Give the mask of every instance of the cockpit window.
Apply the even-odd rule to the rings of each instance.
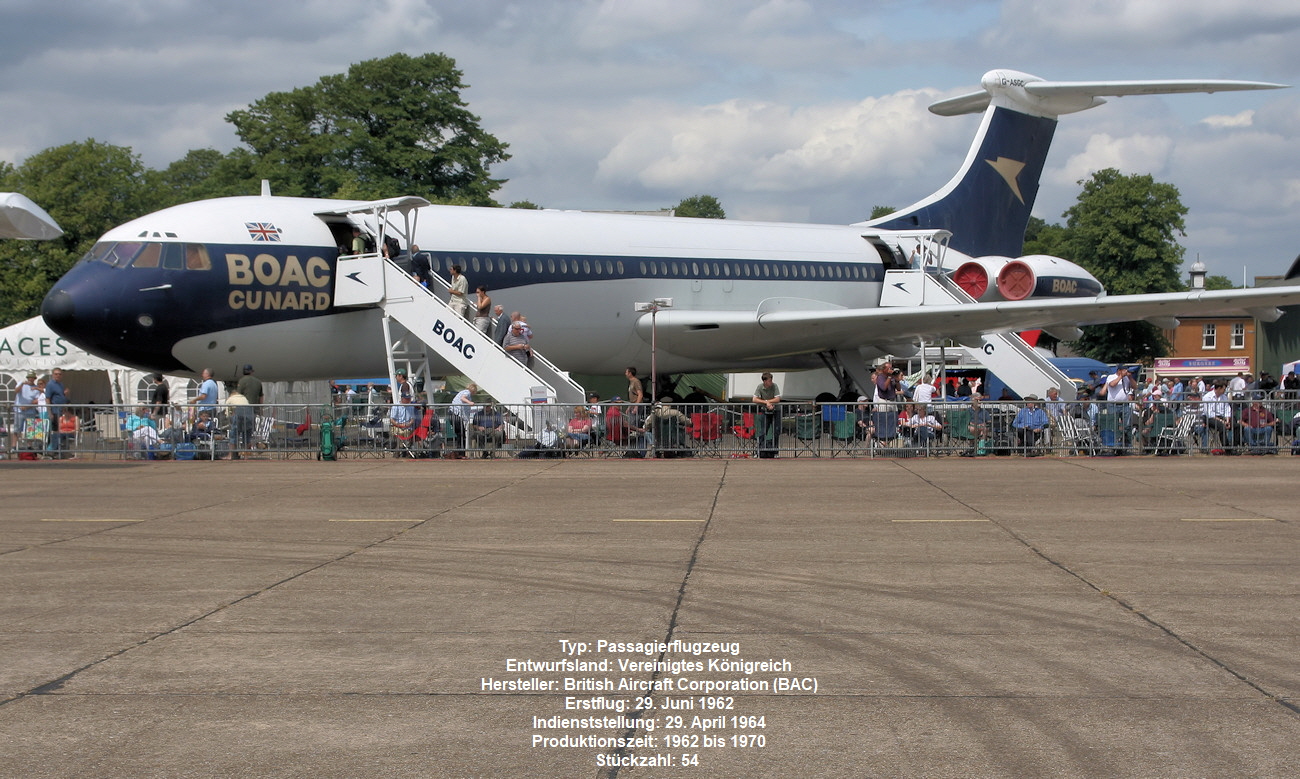
[[[143,246],[143,242],[119,242],[103,257],[103,261],[116,267],[127,267]]]
[[[115,244],[108,242],[99,242],[92,246],[81,259],[82,262],[102,261],[105,254],[112,249]]]
[[[184,270],[184,245],[175,243],[160,244],[163,248],[162,257],[162,268],[169,270]]]
[[[211,270],[212,264],[209,255],[205,246],[201,244],[185,244],[185,266],[187,270]]]
[[[128,242],[101,242],[94,245],[82,258],[81,262],[103,262],[118,268],[131,268],[177,270],[211,270],[212,264],[207,247],[201,244],[183,244],[171,242],[151,242],[132,241]]]
[[[160,264],[160,258],[162,250],[162,244],[156,243],[147,243],[137,256],[132,264],[133,268],[158,268]]]

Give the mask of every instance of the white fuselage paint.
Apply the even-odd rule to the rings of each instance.
[[[625,365],[649,363],[651,344],[648,315],[634,311],[635,302],[666,297],[674,299],[674,310],[732,312],[752,320],[759,308],[859,308],[879,303],[880,258],[863,236],[881,232],[854,227],[745,222],[563,212],[433,206],[422,209],[414,241],[402,240],[438,257],[455,257],[464,264],[471,291],[485,274],[485,258],[492,256],[497,274],[504,258],[530,258],[530,266],[545,263],[544,274],[507,274],[507,284],[488,290],[494,303],[526,315],[535,333],[534,346],[565,371],[597,374],[620,373]],[[335,309],[333,314],[209,332],[176,341],[172,353],[188,366],[201,366],[237,353],[237,361],[272,366],[279,375],[314,377],[382,374],[385,364],[380,310]],[[250,243],[245,223],[270,223],[280,230],[280,246],[318,247],[318,254],[332,254],[330,231],[316,212],[345,205],[339,201],[248,197],[186,204],[143,217],[105,234],[104,241],[137,239],[142,233],[169,233],[209,245],[234,246],[251,258],[272,244]],[[660,332],[656,360],[662,371],[714,370],[751,367],[759,359],[766,367],[793,369],[821,364],[812,353],[778,357],[751,336],[730,342],[723,333],[703,332],[678,353]],[[622,267],[622,276],[568,281],[549,270],[556,258],[589,258]],[[231,280],[244,281],[250,274],[222,269],[226,262],[216,257],[209,305],[230,305]],[[808,279],[799,274],[799,265],[835,263],[845,276],[845,265],[858,266],[863,278]],[[796,277],[755,277],[761,264]],[[859,343],[825,343],[821,348],[853,349]],[[648,261],[666,267],[668,276],[649,272]],[[355,216],[372,231],[378,231],[370,217]],[[482,263],[477,274],[470,263]]]

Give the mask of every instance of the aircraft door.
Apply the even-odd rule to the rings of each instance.
[[[907,269],[908,261],[898,249],[887,244],[877,236],[863,236],[867,241],[881,262],[884,270]]]

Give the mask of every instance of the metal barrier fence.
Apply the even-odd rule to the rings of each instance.
[[[1222,416],[1206,418],[1202,405],[1083,402],[1033,404],[1051,419],[1040,431],[1028,403],[935,401],[917,412],[910,404],[782,403],[778,414],[763,415],[751,404],[558,406],[410,406],[395,412],[391,406],[312,406],[308,405],[218,406],[205,418],[195,406],[172,406],[158,416],[141,406],[71,406],[72,415],[45,418],[37,411],[0,406],[0,457],[212,460],[241,459],[405,457],[418,458],[510,457],[794,457],[1059,456],[1247,454],[1300,453],[1294,447],[1300,400],[1273,396],[1256,405],[1250,400],[1225,401]],[[1257,418],[1274,423],[1256,427]]]

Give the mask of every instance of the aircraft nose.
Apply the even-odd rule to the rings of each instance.
[[[113,362],[138,366],[164,372],[187,370],[171,353],[175,337],[174,326],[154,327],[154,308],[113,310],[109,301],[125,300],[138,284],[129,276],[125,285],[115,277],[121,275],[114,269],[94,262],[76,268],[57,282],[40,304],[40,313],[49,328],[67,342],[96,356]]]
[[[57,333],[65,335],[72,331],[76,322],[74,302],[71,295],[65,290],[56,287],[48,293],[43,300],[40,309],[40,314],[49,327]]]

